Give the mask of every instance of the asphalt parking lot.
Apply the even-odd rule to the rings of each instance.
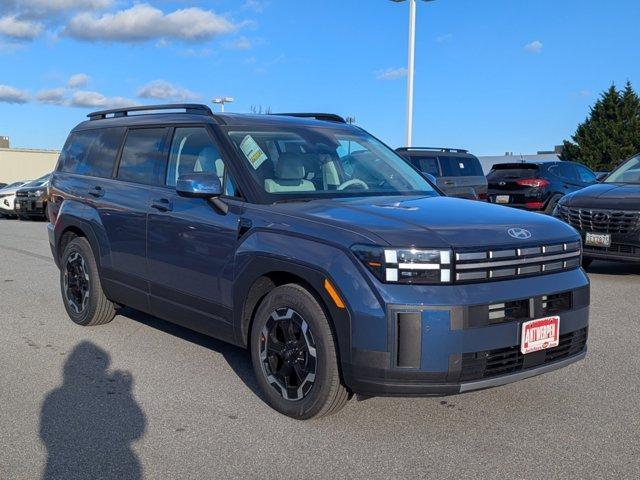
[[[553,373],[495,389],[446,398],[408,399],[377,398],[361,402],[351,401],[343,411],[326,419],[304,423],[291,420],[273,411],[260,399],[247,352],[133,311],[126,311],[107,326],[88,329],[73,325],[66,315],[59,296],[58,271],[51,260],[44,223],[0,220],[0,479],[72,478],[165,479],[264,478],[640,478],[640,268],[597,262],[591,267],[592,301],[589,352],[586,361]]]

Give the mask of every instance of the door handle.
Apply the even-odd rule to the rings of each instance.
[[[448,186],[451,186],[455,184],[455,182],[453,181],[444,181],[444,184]]]
[[[102,187],[98,186],[95,186],[93,189],[88,192],[89,194],[90,195],[96,198],[100,198],[104,196],[105,193]]]
[[[165,212],[172,211],[173,207],[172,202],[165,198],[161,198],[163,199],[154,200],[151,205],[151,208],[153,208],[161,212]]]

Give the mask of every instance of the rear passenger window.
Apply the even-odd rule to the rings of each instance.
[[[60,161],[60,170],[67,173],[107,178],[111,177],[120,145],[124,134],[124,128],[108,128],[104,129],[82,131],[71,134],[61,154]]]
[[[148,129],[132,129],[128,131],[122,153],[118,173],[118,179],[139,183],[154,185],[158,185],[164,183],[163,179],[165,162],[162,161],[161,154],[163,147],[166,128],[150,128]]]
[[[470,176],[484,176],[482,168],[478,159],[474,157],[472,157],[439,156],[440,164],[442,171],[442,176],[445,177]]]

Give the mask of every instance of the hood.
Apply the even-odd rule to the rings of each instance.
[[[568,195],[562,199],[561,203],[565,206],[583,208],[625,210],[640,210],[640,185],[628,184],[601,183],[593,185]]]
[[[368,198],[316,200],[304,203],[289,203],[279,204],[275,207],[286,211],[287,214],[335,225],[372,237],[376,236],[390,245],[399,247],[406,246],[444,248],[459,248],[493,246],[533,245],[578,240],[578,234],[573,228],[558,220],[548,216],[482,202],[446,197],[377,197]],[[518,240],[507,234],[510,228],[520,228],[528,230],[532,236],[526,240]]]

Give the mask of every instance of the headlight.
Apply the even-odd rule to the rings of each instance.
[[[354,245],[351,250],[380,281],[388,283],[423,284],[446,284],[451,283],[451,264],[452,254],[451,250],[407,248],[385,248],[376,246],[360,245]]]

